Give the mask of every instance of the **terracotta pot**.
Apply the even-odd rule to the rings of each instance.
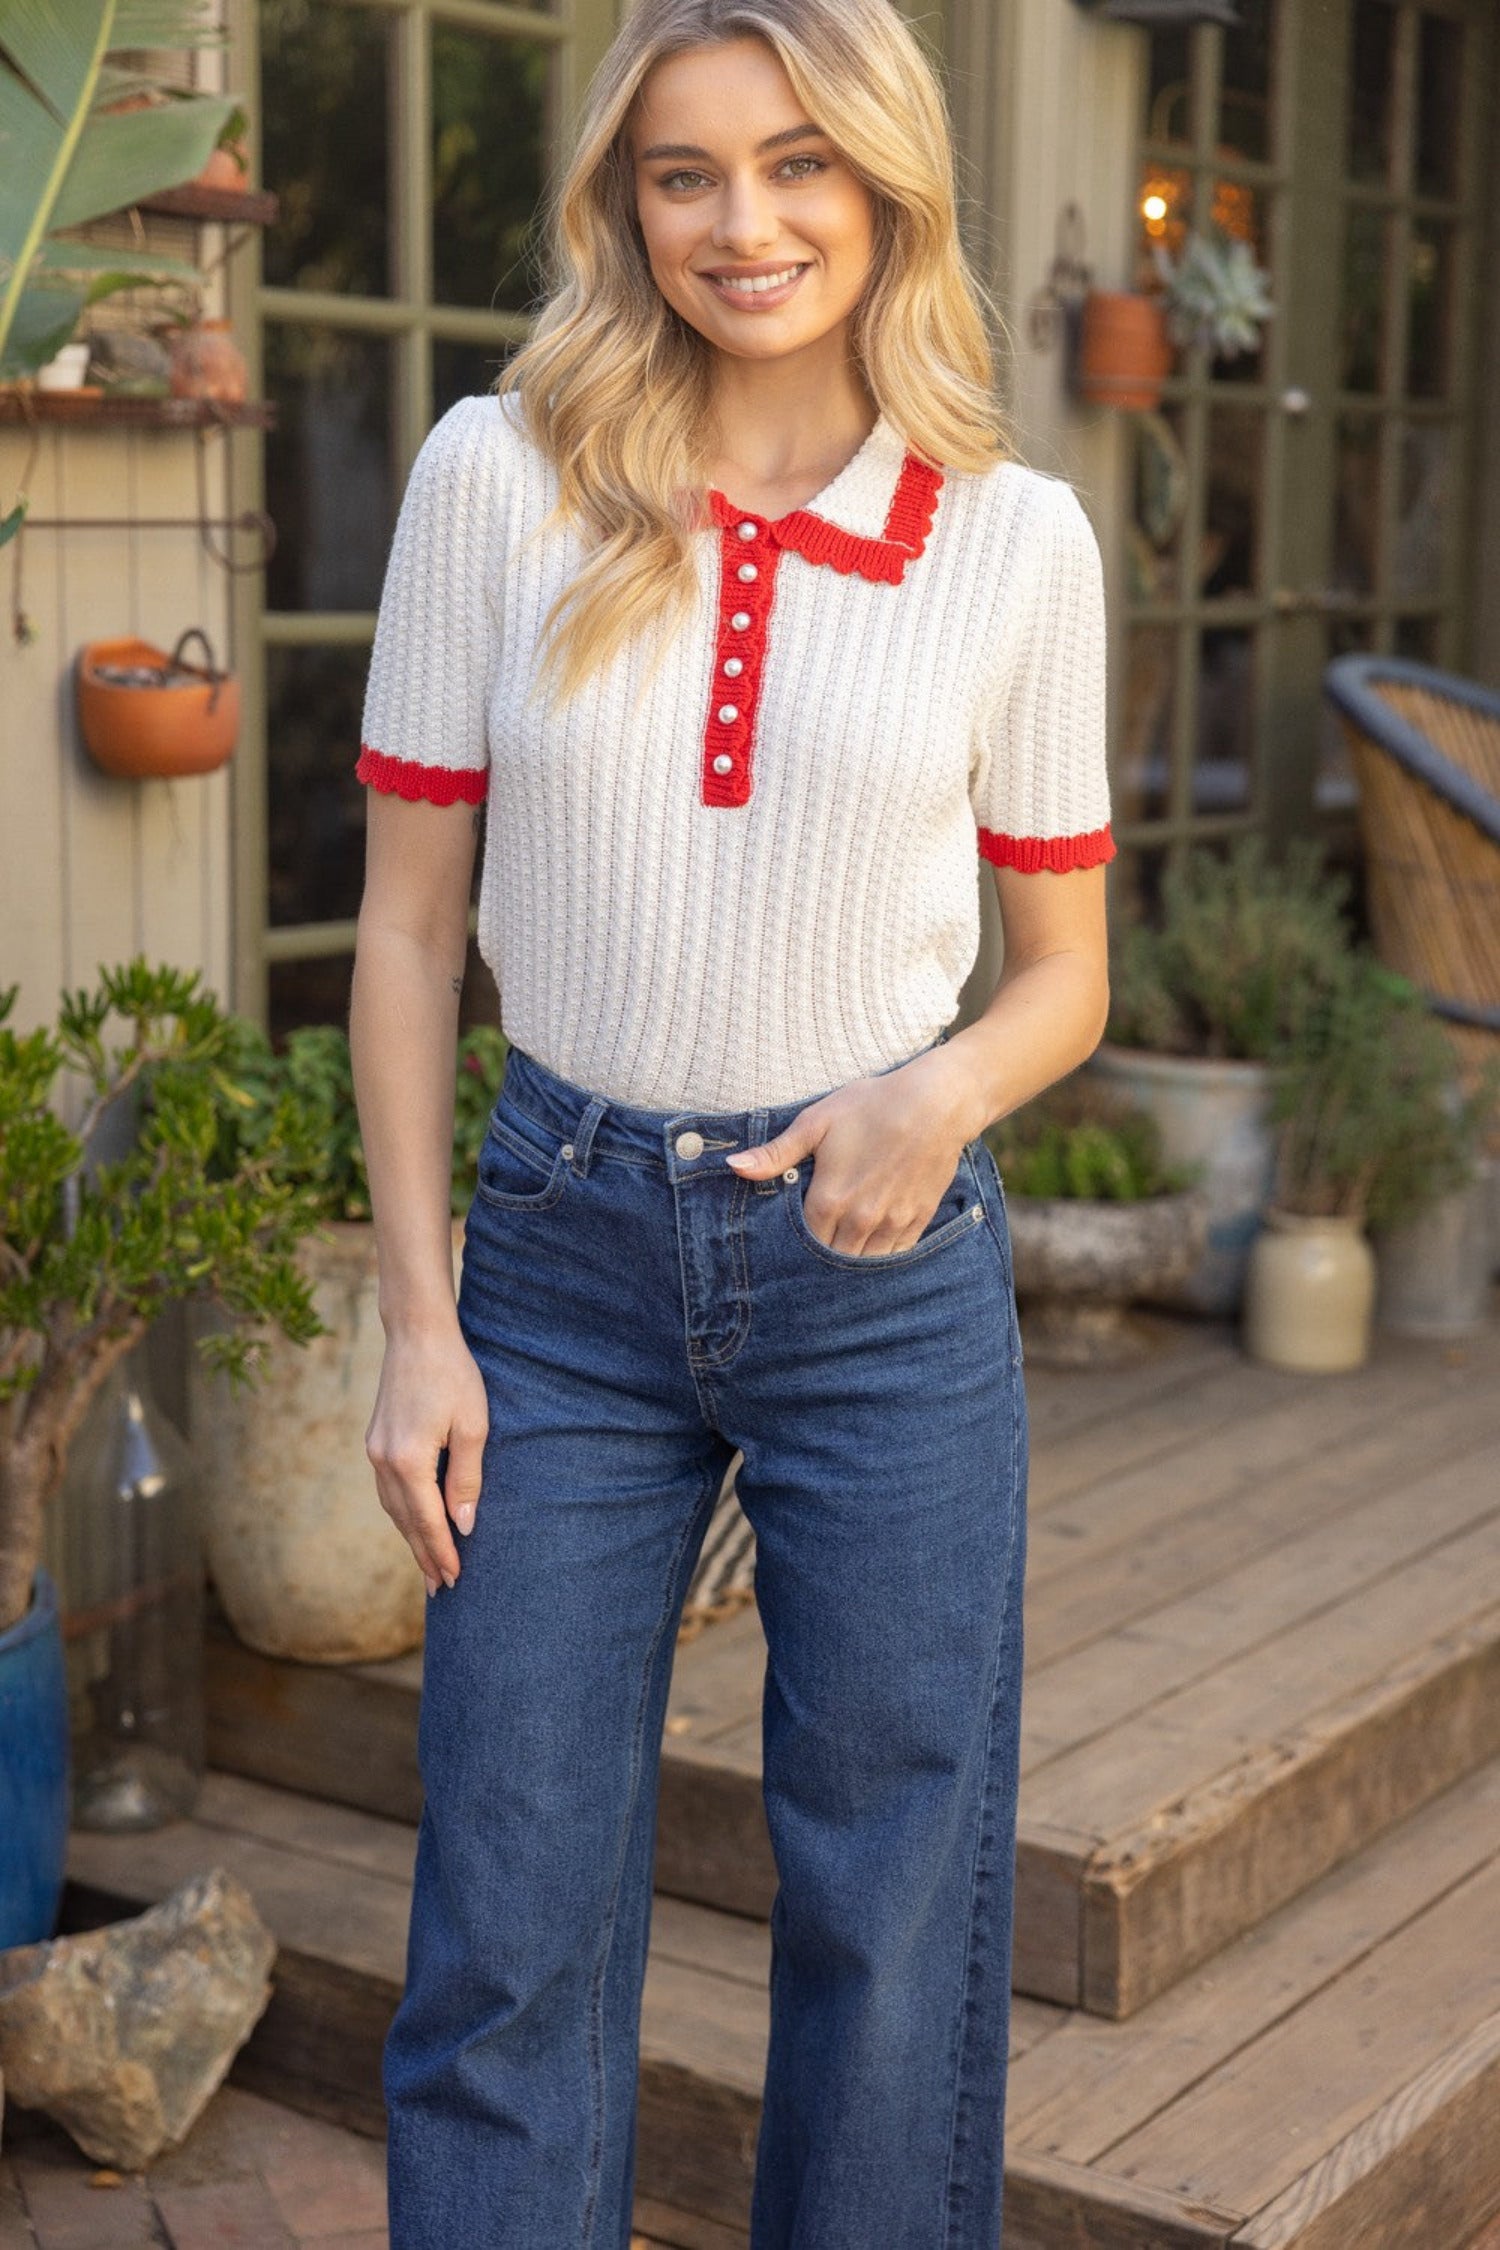
[[[148,642],[133,638],[88,644],[79,651],[76,668],[76,696],[81,733],[91,757],[105,771],[122,778],[175,778],[209,772],[226,763],[234,748],[240,719],[240,686],[234,674],[217,670],[206,637],[193,627],[183,634],[170,655]],[[205,667],[182,665],[178,654],[191,637],[201,640],[209,661]],[[158,683],[125,680],[118,675],[132,672],[166,674]]]
[[[223,190],[241,191],[248,187],[248,164],[243,143],[235,142],[214,149],[203,167],[190,184],[194,186]]]
[[[1080,394],[1087,399],[1121,408],[1141,410],[1154,407],[1160,399],[1163,382],[1172,369],[1175,355],[1161,299],[1142,292],[1089,291],[1083,303],[1076,385]]]
[[[1377,1277],[1375,1256],[1356,1219],[1308,1217],[1272,1208],[1267,1211],[1265,1228],[1252,1245],[1246,1284],[1243,1341],[1250,1356],[1269,1365],[1297,1372],[1344,1372],[1363,1366],[1370,1352]]]
[[[172,331],[168,337],[171,395],[175,397],[212,399],[222,403],[240,403],[247,397],[249,370],[232,333],[229,319],[215,316]]]

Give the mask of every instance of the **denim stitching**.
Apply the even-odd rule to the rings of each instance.
[[[932,1236],[898,1252],[863,1255],[835,1253],[812,1234],[796,1196],[789,1194],[784,1205],[788,1222],[797,1240],[825,1262],[842,1270],[903,1268],[920,1262],[976,1229],[981,1222],[975,1218],[972,1205],[949,1221]],[[980,1192],[973,1165],[965,1148],[960,1159],[961,1167],[967,1166],[969,1181],[977,1197]]]
[[[665,1627],[673,1611],[679,1565],[706,1503],[716,1496],[724,1472],[710,1470],[695,1506],[684,1521],[665,1580],[663,1604],[644,1659],[632,1738],[630,1780],[620,1846],[601,1948],[590,1993],[589,2052],[595,2099],[595,2127],[588,2163],[589,2184],[583,2215],[581,2250],[590,2250],[602,2171],[606,2096],[603,2027],[603,1991],[618,1913],[619,1894],[639,1790],[645,1712],[648,1705],[652,1672]]]

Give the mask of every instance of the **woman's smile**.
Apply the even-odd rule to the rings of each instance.
[[[726,275],[700,274],[716,296],[742,310],[759,311],[779,306],[790,298],[811,262],[790,263],[771,276],[737,279]]]

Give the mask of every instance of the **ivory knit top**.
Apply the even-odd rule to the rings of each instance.
[[[711,524],[693,534],[700,575],[694,611],[634,710],[648,655],[632,643],[555,716],[525,700],[546,608],[586,556],[572,526],[527,541],[556,499],[556,471],[523,429],[519,400],[489,393],[460,399],[427,434],[406,484],[384,580],[365,692],[358,777],[404,798],[487,805],[477,940],[499,986],[504,1034],[557,1073],[619,1102],[665,1109],[740,1109],[797,1101],[900,1062],[950,1024],[980,938],[977,857],[1026,871],[1065,870],[1112,858],[1105,756],[1105,623],[1099,546],[1070,484],[1012,461],[978,474],[923,464],[883,413],[846,466],[804,506],[771,520],[710,491]]]

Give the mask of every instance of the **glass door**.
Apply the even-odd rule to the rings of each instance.
[[[1150,893],[1164,853],[1240,830],[1321,831],[1337,851],[1350,846],[1352,786],[1319,694],[1322,664],[1346,648],[1394,649],[1452,666],[1462,663],[1466,464],[1472,435],[1473,285],[1481,178],[1480,109],[1493,16],[1486,0],[1241,0],[1239,25],[1154,30],[1149,36],[1137,188],[1143,275],[1153,241],[1176,250],[1188,228],[1215,221],[1268,268],[1275,311],[1252,352],[1229,358],[1197,345],[1183,352],[1158,410],[1136,416],[1116,798],[1125,888]]]

